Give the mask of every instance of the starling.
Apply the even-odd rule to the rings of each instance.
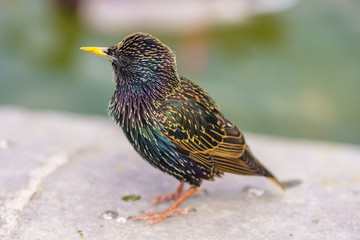
[[[131,217],[135,220],[147,220],[148,225],[159,222],[170,216],[185,214],[191,209],[176,210],[179,205],[190,196],[199,191],[202,180],[212,180],[216,177],[222,176],[225,172],[244,175],[253,175],[264,176],[271,180],[283,189],[281,184],[252,154],[243,135],[233,123],[223,116],[217,104],[204,89],[189,79],[178,75],[175,56],[171,49],[151,35],[142,33],[135,33],[126,37],[119,43],[110,47],[82,47],[81,49],[110,59],[114,73],[115,91],[109,103],[108,110],[110,117],[122,128],[124,133],[137,152],[149,163],[160,170],[173,176],[181,182],[174,193],[166,195],[158,195],[153,204],[171,199],[175,199],[170,207],[163,212],[153,212],[147,211],[145,216]],[[191,185],[185,193],[182,189],[185,182]]]

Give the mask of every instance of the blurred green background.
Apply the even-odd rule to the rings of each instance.
[[[144,28],[128,29],[112,33],[95,30],[81,22],[74,6],[67,4],[58,4],[62,1],[44,1],[9,0],[0,2],[0,104],[21,106],[31,108],[77,112],[89,114],[106,115],[107,104],[113,92],[112,72],[111,65],[103,59],[79,50],[80,46],[109,46],[118,42],[127,35],[136,31],[148,32],[156,36],[173,49],[178,54],[178,72],[203,86],[219,103],[223,113],[243,130],[271,135],[328,140],[360,144],[360,1],[354,0],[341,1],[331,0],[304,0],[288,10],[279,13],[254,17],[238,24],[214,26],[194,31],[194,38],[191,31],[161,31]],[[204,46],[194,58],[189,53],[197,45]]]

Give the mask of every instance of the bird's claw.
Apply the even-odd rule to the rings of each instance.
[[[183,194],[184,192],[183,188],[184,184],[184,182],[181,182],[179,186],[177,187],[175,191],[169,194],[159,194],[155,195],[153,200],[149,203],[149,206],[152,206],[160,203],[163,202],[171,200],[175,200],[175,201],[180,198]]]
[[[183,191],[179,192],[175,192],[168,194],[160,194],[154,195],[153,199],[149,204],[149,206],[151,206],[167,201],[171,200],[175,200],[179,198],[182,195]]]
[[[153,200],[150,202],[148,206],[150,207],[151,206],[156,205],[163,202],[172,200],[176,201],[178,199],[182,196],[184,192],[181,185],[172,193],[168,194],[158,194],[153,196]],[[199,195],[203,191],[206,196],[208,193],[208,191],[206,189],[202,188],[198,188],[194,195]]]
[[[179,210],[171,211],[158,212],[148,211],[142,211],[141,213],[145,214],[145,216],[129,216],[131,217],[127,218],[135,221],[146,220],[146,225],[151,225],[159,222],[171,216],[182,215],[186,214],[190,212],[196,211],[196,209],[190,207]]]

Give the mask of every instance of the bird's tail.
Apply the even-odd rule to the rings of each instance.
[[[252,166],[256,166],[256,174],[261,175],[259,176],[264,176],[270,180],[272,182],[278,186],[283,190],[285,191],[285,188],[283,184],[281,184],[279,180],[262,164],[258,161],[252,153],[248,145],[243,155],[240,159],[246,162],[250,165]]]
[[[269,177],[267,177],[269,180],[278,186],[284,191],[286,190],[284,186],[273,176]]]

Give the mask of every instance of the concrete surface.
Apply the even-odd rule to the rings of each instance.
[[[247,177],[228,174],[214,182],[207,182],[202,186],[208,190],[208,195],[202,193],[187,200],[181,207],[194,207],[196,211],[184,216],[172,217],[156,225],[145,226],[143,222],[125,221],[128,216],[138,215],[140,211],[148,209],[147,205],[153,194],[170,192],[174,190],[178,183],[175,179],[153,168],[139,157],[127,142],[122,133],[111,121],[105,118],[50,112],[39,112],[7,107],[1,107],[0,112],[0,239],[44,239],[48,240],[57,239],[264,239],[360,239],[360,148],[356,146],[300,140],[283,139],[251,134],[247,134],[248,142],[256,155],[281,181],[295,182],[301,179],[301,184],[289,188],[285,193],[262,177]],[[123,201],[123,197],[130,194],[140,195],[142,199],[135,201]],[[168,202],[149,208],[156,211],[166,209]]]

